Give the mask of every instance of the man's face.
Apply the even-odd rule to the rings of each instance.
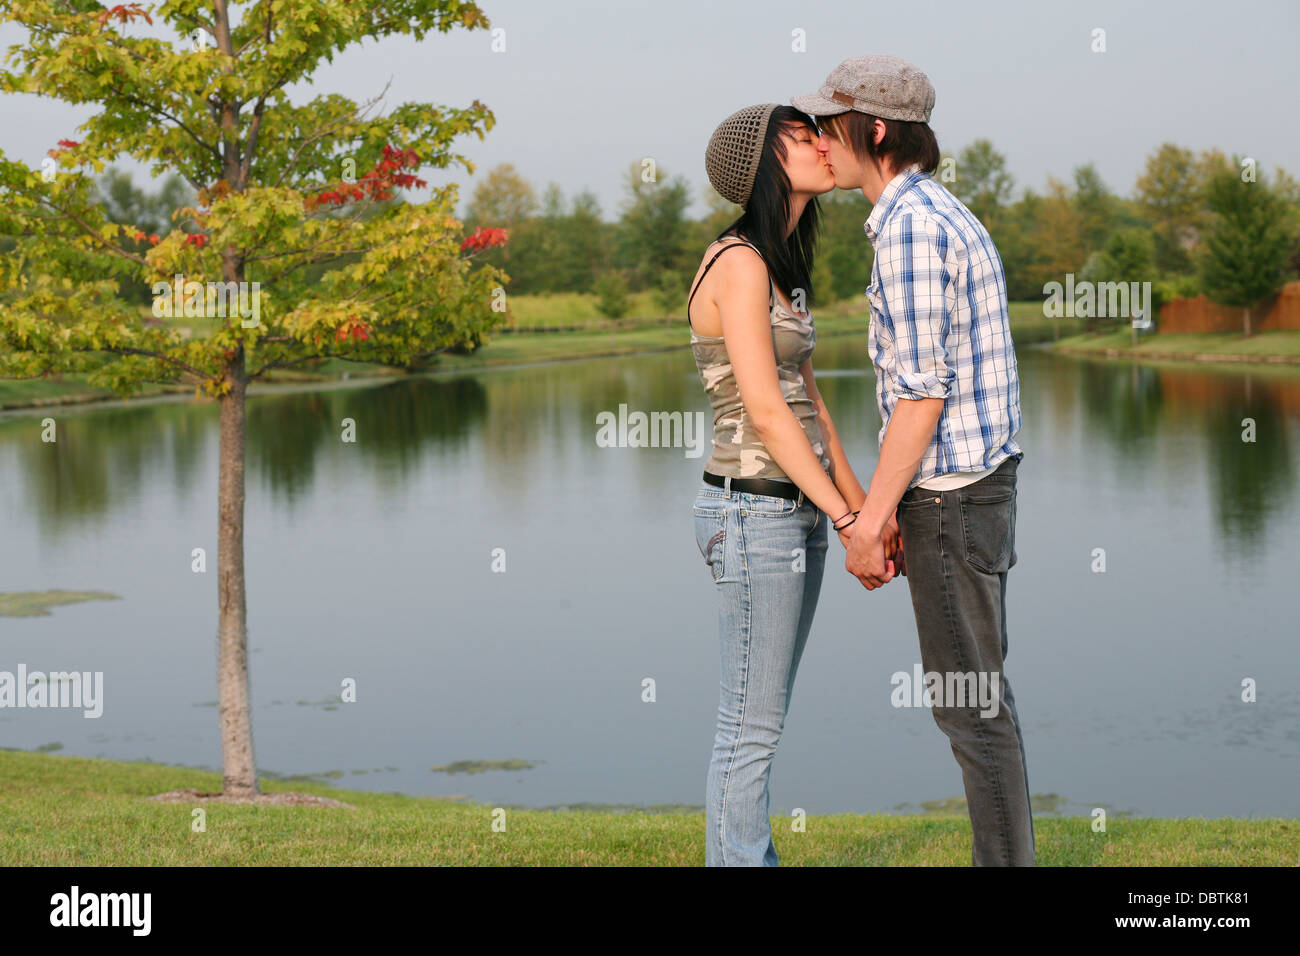
[[[859,189],[862,185],[860,168],[856,159],[845,144],[841,143],[832,131],[829,124],[823,121],[820,125],[820,136],[818,142],[818,149],[834,174],[835,186],[841,189]]]

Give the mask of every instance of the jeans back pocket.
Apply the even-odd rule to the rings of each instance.
[[[723,502],[715,503],[697,500],[694,510],[694,522],[697,547],[710,571],[712,579],[715,583],[723,577],[726,534],[727,505]]]
[[[1015,563],[1015,535],[1016,489],[1013,485],[1002,482],[987,484],[982,481],[972,485],[969,494],[963,488],[959,493],[959,505],[961,514],[966,560],[975,568],[986,573],[994,574],[1008,571]]]

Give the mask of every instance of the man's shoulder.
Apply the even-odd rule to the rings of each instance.
[[[884,241],[896,241],[907,234],[922,234],[948,247],[961,248],[977,243],[982,244],[989,241],[987,229],[960,199],[932,177],[925,177],[918,180],[899,200],[890,217],[882,229],[881,236]]]
[[[936,244],[946,244],[952,231],[951,226],[939,209],[928,203],[921,197],[910,192],[899,200],[888,219],[882,225],[879,238],[882,244],[890,244],[907,240],[915,241],[919,238],[927,239]]]

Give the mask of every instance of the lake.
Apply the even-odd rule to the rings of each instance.
[[[249,402],[246,548],[256,764],[272,775],[317,775],[346,788],[466,797],[496,805],[702,805],[717,702],[716,592],[693,537],[692,504],[708,449],[600,446],[597,415],[628,410],[709,412],[690,350],[251,397]],[[1300,500],[1300,372],[1161,368],[1072,358],[1020,347],[1023,422],[1015,565],[1009,574],[1007,671],[1021,712],[1031,786],[1042,812],[1087,813],[1094,807],[1146,816],[1296,816],[1300,809]],[[182,401],[12,413],[0,417],[0,591],[95,590],[120,597],[54,607],[49,616],[0,617],[0,669],[103,671],[103,716],[90,720],[73,710],[0,709],[0,747],[220,768],[215,675],[217,406]],[[894,708],[890,676],[920,662],[906,579],[869,593],[843,570],[844,549],[831,534],[826,580],[772,776],[772,812],[920,812],[963,794],[959,769],[927,708]],[[876,461],[879,422],[865,336],[823,337],[815,355],[820,387],[864,486]],[[431,769],[464,761],[513,761],[532,767],[455,774]],[[58,442],[41,442],[41,418],[57,419]],[[207,574],[192,571],[194,548],[207,549]],[[356,442],[341,441],[343,418],[356,421]],[[355,679],[356,702],[340,703],[340,687]],[[1255,441],[1242,441],[1245,418],[1254,419]],[[644,679],[654,680],[655,701],[642,700]],[[1096,548],[1105,549],[1106,571],[1094,572]],[[1248,679],[1258,699],[1241,700]]]

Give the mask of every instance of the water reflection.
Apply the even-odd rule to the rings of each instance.
[[[681,355],[670,353],[620,360],[573,363],[463,377],[405,379],[375,386],[251,398],[247,416],[247,475],[281,503],[308,493],[328,463],[348,462],[388,489],[405,481],[430,449],[453,458],[476,442],[482,445],[495,487],[507,495],[522,488],[526,461],[574,457],[572,450],[594,444],[596,415],[627,403],[629,409],[691,412],[707,408],[697,376],[681,374]],[[1248,557],[1259,555],[1272,516],[1293,506],[1297,487],[1295,437],[1300,416],[1300,373],[1174,368],[1039,356],[1022,349],[1022,407],[1028,415],[1043,415],[1059,435],[1079,429],[1086,437],[1086,458],[1112,460],[1137,494],[1160,492],[1150,479],[1163,455],[1165,466],[1206,475],[1213,493],[1210,502],[1222,546]],[[23,506],[49,535],[92,526],[113,507],[112,489],[140,488],[163,477],[178,494],[187,494],[215,467],[216,406],[208,403],[139,403],[127,407],[12,413],[0,419],[0,450],[9,460],[5,480],[19,489]],[[880,423],[875,407],[874,382],[857,336],[823,338],[816,357],[822,390],[842,435],[875,435]],[[56,418],[58,441],[42,443],[40,419]],[[342,441],[344,419],[355,421],[356,444]],[[1243,419],[1254,420],[1255,442],[1242,441]],[[682,457],[664,450],[665,463]]]

